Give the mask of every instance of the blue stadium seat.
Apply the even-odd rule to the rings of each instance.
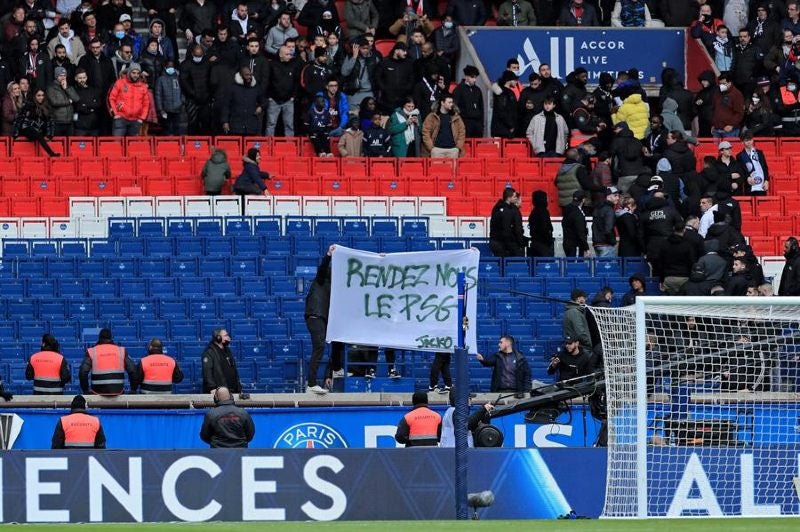
[[[81,341],[75,342],[64,342],[59,339],[62,355],[77,366],[81,365],[80,362],[86,355],[86,346]],[[73,377],[73,384],[75,384],[75,380],[78,375],[77,367],[72,373]]]
[[[481,256],[479,264],[479,279],[490,277],[498,277],[502,276],[501,258]]]
[[[288,261],[286,256],[264,256],[260,258],[261,268],[261,274],[265,276],[280,275],[287,275],[288,271]]]
[[[313,279],[316,275],[320,261],[319,257],[311,256],[293,256],[290,265],[290,271],[297,277],[301,277],[305,279]]]
[[[523,292],[539,295],[543,295],[544,285],[543,279],[538,278],[530,278],[518,277],[514,279],[514,289]]]
[[[137,221],[137,236],[141,238],[146,237],[161,237],[166,236],[166,222],[164,218],[150,217],[145,218],[139,218]]]
[[[258,257],[254,256],[250,257],[237,256],[232,258],[230,262],[230,275],[239,277],[244,276],[254,276],[258,275]]]
[[[277,318],[260,318],[259,320],[261,335],[262,339],[269,339],[273,340],[286,341],[289,333],[288,328],[288,320]],[[274,352],[274,343],[273,345],[273,354]]]
[[[575,288],[575,279],[571,278],[551,277],[553,278],[547,278],[546,287],[546,295],[554,298],[567,300],[570,298],[572,289]]]
[[[507,333],[512,335],[519,344],[528,343],[534,340],[536,333],[536,324],[532,320],[516,318],[509,318],[505,320],[505,326]]]
[[[97,299],[98,315],[104,319],[115,320],[121,320],[128,317],[128,307],[127,300],[123,299]]]
[[[237,280],[233,278],[224,278],[212,277],[208,279],[210,286],[210,294],[217,296],[236,296],[239,292]]]
[[[290,318],[287,320],[289,323],[289,330],[290,338],[296,341],[298,339],[310,339],[310,334],[304,319],[302,318]]]
[[[381,242],[384,238],[365,236],[355,236],[351,238],[351,246],[355,249],[377,253],[381,251]],[[402,240],[404,251],[405,245],[405,240],[400,237],[394,237],[401,240]]]
[[[17,339],[17,331],[16,322],[0,322],[0,336],[5,340],[0,345],[0,360],[8,360],[15,357],[15,356],[21,349],[17,343],[11,341]]]
[[[141,238],[137,238],[121,238],[117,240],[118,255],[122,257],[141,257],[145,255],[145,239]]]
[[[49,325],[44,321],[35,321],[32,317],[28,317],[19,321],[18,326],[18,337],[20,342],[27,342],[35,345],[36,344],[41,342],[42,335],[48,331]],[[28,356],[33,353],[28,353],[27,356]]]
[[[145,297],[147,293],[147,280],[135,278],[126,279],[124,278],[119,280],[119,296],[126,298],[138,298]]]
[[[177,254],[183,257],[197,257],[205,255],[205,247],[206,237],[179,236],[175,238],[175,247]]]
[[[199,274],[203,276],[214,277],[225,277],[227,276],[229,261],[226,257],[202,257],[198,259],[198,264]]]
[[[312,229],[315,236],[337,237],[343,234],[342,219],[335,217],[317,217],[312,220]]]
[[[89,240],[89,251],[91,258],[110,258],[117,257],[117,250],[116,241],[112,240]]]
[[[429,226],[430,220],[426,217],[403,217],[401,221],[401,232],[402,236],[423,238],[429,236]]]
[[[52,278],[63,278],[65,277],[70,278],[76,276],[76,261],[72,258],[65,258],[57,257],[55,258],[50,258],[47,262],[47,266],[48,276]]]
[[[159,320],[143,320],[139,320],[138,327],[139,325],[139,334],[141,339],[158,338],[164,339],[169,338],[168,333],[168,322]]]
[[[233,237],[226,236],[224,237],[220,237],[207,239],[205,252],[207,256],[230,257],[233,253]]]
[[[290,276],[273,276],[270,280],[271,295],[278,296],[296,296],[298,293],[298,284],[295,278]]]
[[[506,334],[504,320],[498,319],[484,319],[479,321],[477,328],[477,332],[480,339],[487,339],[496,343],[503,334]],[[496,346],[492,351],[497,351]]]
[[[118,278],[123,277],[137,277],[137,260],[133,258],[117,258],[112,258],[108,260],[107,271],[109,277],[114,277]]]
[[[222,222],[220,218],[197,218],[195,234],[198,236],[209,237],[215,237],[223,235],[222,228]]]
[[[626,277],[630,277],[635,273],[641,273],[646,277],[650,277],[650,267],[646,260],[637,257],[637,258],[628,257],[623,259],[623,272]]]
[[[461,250],[466,249],[466,241],[461,239],[443,238],[438,240],[438,249],[443,250]]]
[[[621,277],[623,274],[622,258],[612,257],[614,258],[595,258],[595,277]]]
[[[157,313],[157,305],[155,305],[153,300],[149,298],[141,298],[137,297],[129,299],[129,311],[131,319],[138,320],[147,319],[151,320],[156,319]]]
[[[177,319],[173,319],[169,321],[170,327],[170,337],[172,341],[189,341],[193,342],[199,340],[200,336],[198,328],[198,322],[195,320]]]
[[[158,258],[165,257],[170,257],[174,255],[175,251],[174,244],[176,243],[172,237],[158,238],[160,237],[155,237],[146,239],[146,255],[149,257],[154,257]]]
[[[256,380],[255,365],[254,361],[250,360],[240,360],[237,364],[238,371],[243,391],[254,391],[255,381]]]
[[[28,299],[9,299],[7,302],[7,310],[6,310],[9,320],[26,320],[34,319],[38,314],[38,300]]]
[[[102,278],[106,277],[106,261],[101,258],[85,258],[83,259],[78,259],[76,265],[78,274],[83,278]]]
[[[113,323],[112,331],[115,342],[130,348],[139,341],[138,325],[136,321],[121,321]]]
[[[43,320],[64,320],[67,314],[66,308],[67,310],[66,300],[56,299],[51,298],[49,299],[43,299],[39,301],[39,318]]]
[[[81,321],[88,320],[96,320],[98,316],[97,311],[96,300],[88,299],[84,301],[72,300],[68,300],[67,307],[67,317],[70,318]]]
[[[253,234],[253,225],[252,218],[248,217],[230,217],[225,219],[225,236],[249,236]]]
[[[399,220],[395,217],[376,217],[371,218],[371,229],[370,231],[372,236],[399,236]]]
[[[235,341],[237,349],[235,352],[239,353],[243,359],[260,360],[264,360],[269,354],[269,341],[261,340],[255,341]]]
[[[36,280],[46,277],[46,259],[19,259],[18,264],[18,274],[20,278],[29,278]]]
[[[558,340],[563,338],[563,324],[561,320],[550,319],[548,320],[541,319],[536,321],[536,323],[538,338],[544,340]]]
[[[56,320],[50,320],[48,332],[61,342],[74,342],[79,339],[78,326],[77,322],[60,321]]]
[[[263,255],[263,238],[256,236],[239,236],[234,238],[234,252],[236,256],[245,257],[251,257]]]
[[[545,277],[561,277],[561,260],[553,258],[534,258],[533,273],[534,276]]]
[[[170,258],[169,263],[169,276],[176,277],[196,277],[198,274],[198,260],[193,257],[187,257],[182,255],[180,256]]]
[[[549,364],[550,357],[553,353],[548,351],[548,346],[547,342],[539,341],[532,342],[527,342],[525,346],[523,346],[523,351],[530,362],[542,361]]]
[[[178,219],[169,219],[167,223],[167,237],[192,237],[195,233],[195,226],[194,219],[190,218],[182,218]]]
[[[240,320],[248,317],[248,307],[247,302],[239,298],[231,298],[221,297],[218,299],[219,315],[226,319],[235,319]]]
[[[170,298],[163,298],[159,300],[158,305],[160,318],[166,320],[172,320],[185,319],[187,316],[187,307],[186,300],[181,297],[174,297]]]
[[[232,319],[230,322],[230,333],[232,337],[244,341],[253,341],[259,339],[259,320],[237,319]]]
[[[527,277],[531,276],[531,260],[523,257],[508,257],[503,260],[503,271],[505,276],[512,277],[520,276]]]
[[[181,278],[177,279],[179,294],[183,297],[193,298],[202,297],[207,297],[209,293],[207,279],[205,278],[190,278]]]
[[[435,251],[437,243],[434,239],[428,238],[419,238],[409,237],[407,240],[407,250],[416,252],[419,251]]]
[[[287,216],[285,226],[285,235],[290,235],[298,237],[308,237],[312,236],[312,218],[307,217]]]
[[[269,287],[270,279],[266,277],[242,277],[240,280],[240,291],[243,296],[252,297],[264,297],[270,294]]]
[[[87,241],[83,240],[66,240],[61,242],[60,249],[60,253],[62,257],[81,258],[85,258],[88,256],[87,247]]]
[[[287,237],[274,236],[276,237],[267,237],[265,244],[265,253],[271,256],[288,256],[292,254],[293,240]]]
[[[587,278],[591,278],[593,274],[592,267],[594,262],[590,259],[572,258],[566,258],[564,261],[564,276],[570,277]]]
[[[218,315],[218,311],[216,299],[199,298],[201,299],[191,299],[187,300],[189,309],[190,317],[194,319],[205,319],[214,318]]]
[[[254,234],[257,235],[271,237],[280,237],[282,234],[281,216],[269,216],[265,217],[254,217]]]
[[[546,301],[539,300],[532,298],[526,298],[525,301],[526,316],[532,319],[549,319],[552,317],[551,310],[551,303]]]
[[[51,258],[59,256],[59,246],[57,241],[49,240],[51,241],[39,241],[35,240],[31,242],[31,256],[41,258]]]
[[[56,287],[56,279],[48,279],[31,280],[27,285],[26,293],[28,297],[47,299],[56,297],[57,288]]]
[[[16,277],[16,261],[0,258],[0,279],[12,279]]]
[[[271,318],[277,320],[279,316],[279,299],[272,297],[253,297],[250,301],[250,315],[259,319],[267,319]]]
[[[64,298],[69,298],[74,299],[86,297],[86,285],[83,280],[62,278],[63,279],[57,279],[57,292],[59,297]]]
[[[495,302],[495,318],[517,318],[524,317],[525,313],[525,308],[522,299],[513,296],[511,297],[498,297]]]
[[[365,217],[348,217],[343,219],[342,228],[342,236],[369,236],[369,218]]]
[[[401,236],[386,236],[378,238],[373,236],[373,240],[380,243],[378,250],[384,253],[394,253],[405,252],[408,250],[409,246],[408,238]],[[366,249],[372,251],[371,249],[360,247],[357,249]]]
[[[114,239],[121,238],[132,238],[136,236],[135,219],[125,218],[112,218],[114,217],[108,219],[108,231],[109,237]]]
[[[17,298],[23,298],[25,294],[25,281],[20,279],[12,279],[0,278],[0,296],[10,298],[12,297]]]
[[[163,297],[170,297],[176,295],[176,281],[169,278],[150,278],[145,280],[147,289],[146,290],[148,297],[156,298]]]
[[[156,277],[161,278],[169,276],[169,266],[167,258],[160,258],[150,257],[148,258],[143,258],[138,261],[138,276],[145,278],[152,278]]]
[[[285,318],[302,319],[305,312],[305,300],[300,298],[283,297],[280,301],[281,315]]]

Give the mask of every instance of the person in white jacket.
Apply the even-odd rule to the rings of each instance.
[[[527,130],[526,135],[533,149],[534,154],[541,157],[549,157],[562,156],[568,147],[569,135],[569,130],[565,119],[555,111],[555,101],[548,97],[543,101],[543,111],[537,114],[532,118]]]

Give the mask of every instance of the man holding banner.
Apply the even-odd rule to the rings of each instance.
[[[329,390],[317,384],[317,375],[319,366],[325,350],[325,339],[329,313],[331,294],[331,261],[336,245],[331,245],[326,255],[319,265],[316,276],[311,285],[305,301],[305,321],[312,339],[312,352],[308,370],[307,391],[320,395],[326,394]],[[343,377],[342,362],[343,344],[334,341],[331,346],[331,359],[332,377]]]

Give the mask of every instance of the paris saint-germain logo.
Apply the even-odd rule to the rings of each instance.
[[[300,423],[286,429],[278,438],[272,448],[322,448],[326,449],[335,448],[347,448],[348,446],[344,438],[334,429],[326,425],[312,422],[313,423]]]

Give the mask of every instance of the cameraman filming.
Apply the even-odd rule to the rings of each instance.
[[[449,406],[442,418],[442,429],[439,447],[446,447],[451,448],[455,447],[455,428],[454,421],[455,403],[456,397],[455,388],[451,387],[449,395]],[[477,409],[468,419],[467,425],[468,431],[468,447],[474,448],[474,432],[483,425],[490,424],[490,417],[491,413],[494,409],[494,405],[490,403],[485,403],[482,407]],[[473,404],[471,400],[475,394],[470,394],[470,405]]]
[[[552,358],[546,372],[551,375],[558,371],[558,380],[561,381],[572,379],[578,377],[591,374],[593,370],[591,354],[583,347],[578,339],[567,336],[564,340],[564,344]]]

